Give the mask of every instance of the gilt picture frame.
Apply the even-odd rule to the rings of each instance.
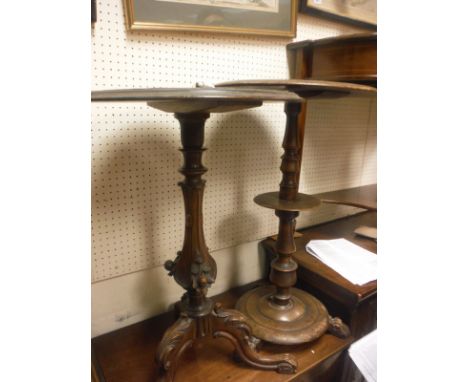
[[[129,30],[193,31],[221,33],[247,34],[268,36],[287,37],[291,38],[296,36],[297,8],[297,0],[124,0],[126,22]]]
[[[377,27],[377,0],[300,0],[299,7],[299,12],[302,13],[331,19],[375,30]]]

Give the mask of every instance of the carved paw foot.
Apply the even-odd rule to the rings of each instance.
[[[340,338],[347,338],[350,334],[350,330],[348,326],[339,318],[337,317],[333,317],[329,316],[328,321],[329,326],[328,328],[328,332]]]

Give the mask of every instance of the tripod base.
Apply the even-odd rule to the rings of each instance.
[[[288,345],[310,342],[322,336],[327,330],[340,337],[346,337],[349,333],[349,329],[338,319],[333,319],[329,316],[326,307],[317,299],[304,291],[291,287],[291,299],[288,305],[282,306],[274,303],[272,298],[276,290],[275,286],[269,285],[254,289],[244,294],[237,302],[236,308],[246,316],[255,336],[263,340],[277,344]]]
[[[235,347],[235,357],[253,367],[268,370],[274,370],[280,373],[296,373],[297,361],[290,354],[281,354],[268,356],[260,355],[256,348],[260,341],[254,337],[244,315],[234,309],[222,309],[220,304],[216,304],[213,311],[209,314],[201,317],[188,317],[186,313],[182,313],[179,319],[166,331],[157,351],[156,360],[160,368],[158,381],[165,382],[173,382],[178,361],[184,352],[191,347],[195,340],[207,336],[211,336],[215,338],[224,338],[230,341]]]

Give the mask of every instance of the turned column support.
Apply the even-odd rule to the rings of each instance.
[[[183,181],[178,183],[183,192],[185,211],[185,230],[183,247],[174,261],[166,261],[165,267],[178,283],[187,291],[182,300],[182,310],[190,317],[197,317],[209,314],[212,309],[212,303],[206,297],[208,287],[215,281],[217,269],[214,259],[210,256],[205,241],[203,229],[203,215],[202,206],[205,181],[202,176],[207,170],[202,163],[204,136],[204,128],[205,122],[209,117],[209,113],[176,113],[175,117],[180,121],[182,149],[180,149],[184,158],[183,166],[179,170],[185,177]]]
[[[291,211],[275,210],[275,214],[279,219],[279,225],[276,246],[277,257],[271,263],[270,280],[276,287],[276,292],[272,298],[275,303],[282,306],[286,306],[291,304],[291,289],[295,284],[297,280],[296,269],[297,271],[297,263],[292,259],[292,255],[296,250],[294,239],[294,235],[296,223],[296,218],[300,213],[296,211]],[[282,145],[284,151],[280,168],[282,175],[282,179],[280,183],[279,200],[293,201],[297,199],[298,192],[299,151],[300,147],[299,139],[298,116],[302,107],[306,107],[304,103],[286,103],[284,109],[287,117],[285,133]]]
[[[285,112],[287,116],[286,127],[282,146],[284,150],[280,167],[282,178],[280,183],[279,192],[273,192],[257,195],[254,200],[259,205],[273,209],[279,220],[278,235],[276,241],[276,255],[271,263],[270,278],[272,285],[260,287],[243,295],[237,304],[237,308],[247,315],[253,327],[255,335],[264,340],[280,344],[298,344],[311,341],[318,338],[330,329],[335,333],[340,333],[340,322],[332,320],[323,304],[313,296],[299,289],[293,287],[297,280],[297,265],[292,256],[296,251],[294,236],[297,217],[300,211],[313,209],[320,204],[319,200],[310,195],[302,194],[298,192],[299,187],[298,183],[300,164],[300,139],[298,125],[298,116],[306,103],[286,103]]]

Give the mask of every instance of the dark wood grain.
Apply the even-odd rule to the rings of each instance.
[[[199,345],[194,349],[185,353],[180,362],[175,381],[180,382],[231,382],[236,381],[257,382],[264,381],[275,382],[298,381],[327,381],[332,382],[337,380],[338,365],[342,362],[342,352],[351,344],[351,339],[342,339],[326,334],[314,343],[286,347],[269,344],[265,345],[260,353],[269,355],[287,351],[296,357],[299,365],[297,374],[279,374],[273,371],[263,371],[251,368],[241,363],[233,362],[232,353],[233,347],[228,341],[207,339],[205,343],[208,346]],[[153,382],[157,373],[154,357],[156,348],[164,332],[175,319],[174,313],[170,312],[92,339],[95,356],[106,382]],[[227,307],[233,307],[237,299],[245,292],[255,287],[266,284],[263,282],[256,282],[243,287],[237,288],[212,298],[215,302],[220,302]]]

